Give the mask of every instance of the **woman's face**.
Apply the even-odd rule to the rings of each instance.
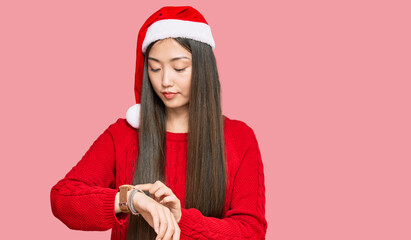
[[[173,39],[167,38],[156,42],[152,47],[149,53],[148,60],[148,72],[149,78],[154,90],[163,102],[168,110],[181,110],[188,111],[188,106],[190,93],[192,66],[192,54]]]

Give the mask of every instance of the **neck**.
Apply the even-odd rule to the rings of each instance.
[[[189,121],[188,114],[188,108],[184,108],[186,109],[167,109],[166,112],[166,131],[172,132],[175,133],[184,133],[188,132],[188,119]]]

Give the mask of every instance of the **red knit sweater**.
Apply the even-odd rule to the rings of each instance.
[[[253,130],[243,122],[225,117],[224,124],[224,132],[227,155],[228,177],[225,206],[222,219],[203,216],[201,212],[194,208],[184,209],[185,184],[187,153],[187,133],[175,133],[167,132],[166,137],[167,151],[166,184],[176,195],[180,199],[182,207],[182,215],[179,225],[181,232],[181,239],[265,239],[267,224],[265,217],[265,191],[263,166],[257,141]],[[114,209],[114,199],[120,185],[131,183],[132,175],[136,160],[138,147],[138,130],[131,127],[124,118],[119,118],[116,122],[110,125],[95,141],[76,166],[72,168],[70,172],[51,189],[51,206],[54,215],[72,229],[92,231],[93,230],[100,231],[112,229],[111,239],[125,239],[128,226],[128,215],[123,213],[115,214]]]

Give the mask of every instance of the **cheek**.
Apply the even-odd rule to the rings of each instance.
[[[154,78],[149,75],[149,79],[152,86],[156,92],[158,91],[158,87],[159,87],[156,80],[154,79],[156,78]]]

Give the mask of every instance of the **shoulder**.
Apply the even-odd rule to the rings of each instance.
[[[224,127],[226,132],[227,130],[227,133],[235,133],[239,135],[246,136],[254,135],[254,131],[253,130],[248,124],[243,121],[235,119],[230,118],[224,115]]]
[[[255,134],[253,130],[248,124],[243,121],[235,119],[230,118],[224,115],[224,132],[226,140],[231,141],[245,148],[251,145],[256,143],[256,139]]]
[[[138,136],[138,130],[134,128],[127,122],[125,118],[118,118],[115,122],[109,125],[106,131],[110,133],[112,137],[114,142],[119,143],[123,142],[124,143],[137,140]]]
[[[126,133],[130,133],[137,132],[137,129],[133,128],[126,120],[125,118],[118,118],[116,121],[108,126],[108,130],[113,133],[120,132]]]

